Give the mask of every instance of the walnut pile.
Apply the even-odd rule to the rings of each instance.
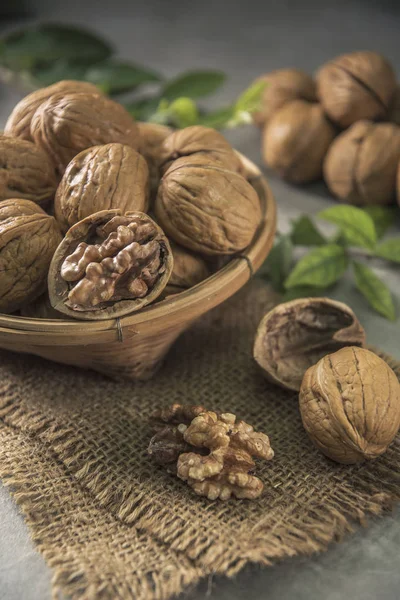
[[[160,229],[152,219],[143,213],[128,212],[123,215],[120,210],[99,212],[79,222],[70,229],[54,255],[49,272],[49,293],[52,306],[63,313],[76,318],[89,319],[107,318],[120,316],[141,308],[157,298],[163,290],[170,276],[173,260],[168,241]]]
[[[255,465],[253,457],[271,461],[274,455],[267,435],[255,432],[252,426],[236,418],[234,414],[206,410],[203,406],[192,406],[175,404],[167,408],[157,411],[153,418],[153,426],[156,432],[149,444],[148,452],[158,464],[164,465],[192,488],[196,494],[206,497],[210,500],[227,500],[231,497],[253,499],[258,498],[262,493],[264,486],[261,480],[254,475]]]

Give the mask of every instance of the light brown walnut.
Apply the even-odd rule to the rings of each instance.
[[[300,408],[303,424],[312,441],[325,455],[338,462],[346,464],[358,463],[368,459],[374,459],[384,453],[393,440],[399,429],[400,423],[400,384],[394,372],[384,360],[368,350],[355,347],[346,347],[333,354],[327,355],[305,373],[300,392]]]
[[[79,222],[70,229],[58,249],[51,264],[49,275],[49,293],[51,304],[56,310],[73,317],[83,319],[102,319],[121,316],[140,309],[156,299],[162,292],[171,274],[173,263],[173,259],[168,241],[160,228],[146,214],[137,212],[128,212],[123,215],[118,209],[96,213]]]
[[[140,144],[139,151],[145,158],[148,165],[150,176],[150,183],[151,195],[155,197],[160,179],[159,166],[163,141],[173,132],[172,128],[163,125],[151,123],[139,122],[137,124],[140,136]]]
[[[174,266],[169,280],[164,292],[165,296],[177,294],[191,288],[207,278],[210,274],[210,270],[207,264],[202,257],[191,252],[180,246],[174,242],[171,242],[171,248],[174,260]]]
[[[55,199],[55,216],[63,231],[67,231],[71,226],[94,213],[102,210],[119,209],[123,212],[132,211],[147,212],[149,196],[149,173],[146,161],[139,153],[129,146],[117,143],[113,143],[100,146],[96,146],[83,151],[71,160],[58,187]]]

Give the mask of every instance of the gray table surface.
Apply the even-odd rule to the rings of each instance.
[[[142,5],[121,0],[89,2],[38,0],[32,3],[42,18],[90,25],[115,42],[122,56],[150,66],[171,76],[185,69],[210,67],[223,69],[229,76],[228,85],[211,100],[217,106],[231,99],[260,74],[276,68],[293,66],[313,71],[322,63],[340,52],[362,49],[376,49],[399,65],[399,43],[400,7],[397,2],[352,0],[332,2],[287,0],[270,2],[206,0],[199,4],[180,0],[148,1]],[[334,600],[350,597],[367,600],[390,600],[400,597],[400,510],[392,515],[371,521],[370,528],[360,530],[322,555],[286,560],[271,569],[246,568],[233,582],[217,577],[188,595],[193,600],[205,597],[221,600],[229,599]],[[46,600],[51,598],[50,585],[51,573],[29,539],[27,529],[17,508],[5,489],[0,486],[0,600]],[[349,281],[343,281],[332,296],[349,303],[359,316],[367,332],[369,341],[400,357],[400,322],[391,324],[369,310]],[[292,218],[301,213],[312,214],[332,203],[323,187],[319,185],[297,188],[286,184],[270,174],[270,182],[278,202],[280,228],[285,229]],[[229,133],[228,137],[237,148],[260,165],[259,132],[250,127]],[[0,128],[20,95],[15,91],[0,85]],[[380,269],[380,276],[400,295],[399,271],[395,269]]]

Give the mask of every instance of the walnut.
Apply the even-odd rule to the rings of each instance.
[[[165,290],[165,295],[173,295],[186,290],[196,285],[205,279],[211,274],[208,265],[201,256],[192,253],[171,241],[171,248],[174,261],[172,273]]]
[[[20,309],[23,305],[28,304],[45,291],[47,274],[52,257],[62,237],[55,219],[47,214],[36,204],[28,200],[18,199],[10,199],[0,202],[0,312],[11,313]]]
[[[342,128],[348,127],[359,120],[366,119],[376,120],[387,116],[396,85],[395,75],[392,67],[386,59],[377,53],[365,51],[342,55],[328,62],[321,68],[317,75],[317,82],[318,96],[327,115]]]
[[[261,210],[258,196],[254,188],[239,174],[224,168],[214,161],[208,161],[200,155],[177,159],[162,178],[159,188],[155,205],[155,216],[161,226],[172,239],[186,248],[207,255],[232,254],[245,248],[251,241],[261,220]]]
[[[30,142],[21,139],[4,136],[0,136],[0,200],[20,198],[30,200],[44,207],[53,198],[57,185],[57,180],[53,165],[45,152]]]
[[[400,126],[400,85],[397,85],[397,86],[394,93],[389,112],[389,118],[388,120],[394,123],[399,126]]]
[[[139,151],[145,158],[148,165],[150,176],[150,187],[152,193],[156,192],[160,180],[159,169],[161,148],[164,140],[173,132],[172,128],[162,125],[151,123],[138,122],[137,124],[140,135],[140,144]]]
[[[349,464],[361,462],[366,459],[373,459],[384,453],[394,438],[400,426],[400,384],[394,372],[382,359],[368,350],[355,347],[346,347],[333,354],[326,356],[306,372],[300,391],[300,410],[304,426],[313,443],[327,456],[340,463]]]
[[[326,298],[304,298],[281,304],[277,306],[264,316],[258,327],[253,350],[254,357],[266,377],[273,382],[283,387],[299,391],[304,374],[308,368],[316,363],[320,358],[345,346],[363,346],[365,342],[365,332],[351,309],[343,303]]]
[[[335,130],[324,115],[321,105],[300,100],[296,100],[287,104],[273,115],[266,127],[263,134],[263,154],[266,165],[272,168],[283,178],[294,183],[304,183],[319,179],[322,175],[323,160],[329,147],[335,136]]]
[[[31,126],[31,134],[36,144],[44,148],[52,159],[61,176],[70,161],[81,151],[93,146],[116,142],[128,145],[135,149],[139,147],[139,132],[136,124],[127,111],[118,103],[100,94],[82,93],[71,93],[63,94],[59,93],[53,95],[45,102],[40,105],[32,117]]]
[[[400,128],[390,123],[383,123],[375,124],[369,121],[360,121],[338,136],[329,149],[324,164],[324,174],[326,182],[331,192],[342,201],[357,205],[380,204],[387,204],[392,202],[395,196],[397,166],[400,159]]]
[[[49,290],[50,302],[55,309],[69,316],[81,319],[101,319],[117,317],[136,311],[154,301],[162,292],[170,276],[173,265],[173,259],[168,241],[162,231],[150,217],[141,212],[127,212],[124,216],[120,210],[111,210],[98,212],[75,224],[67,233],[54,256],[49,273]]]
[[[199,156],[216,161],[221,164],[224,168],[239,172],[242,172],[243,167],[240,159],[223,135],[214,129],[196,125],[179,130],[170,134],[163,142],[160,151],[160,168],[162,175],[166,172],[175,160],[182,157]]]
[[[313,102],[317,100],[315,83],[311,76],[301,70],[290,68],[288,69],[279,69],[258,78],[257,81],[263,81],[267,83],[263,96],[261,109],[253,114],[253,119],[256,124],[263,127],[270,119],[275,112],[289,102],[298,99]]]
[[[148,207],[149,185],[149,174],[146,160],[131,147],[117,143],[112,143],[101,146],[96,146],[83,151],[71,160],[58,187],[55,200],[55,215],[63,231],[67,231],[72,225],[98,211],[119,208],[124,212],[131,211],[145,212]]]
[[[200,406],[175,405],[156,414],[156,433],[150,442],[148,453],[160,464],[164,464],[181,479],[185,481],[198,494],[212,500],[218,499],[227,500],[232,496],[253,499],[260,496],[264,486],[260,479],[253,474],[255,467],[253,457],[271,460],[274,455],[267,435],[253,431],[253,427],[242,421],[236,421],[235,414],[209,411]]]
[[[20,311],[21,316],[32,318],[45,319],[64,319],[67,317],[54,309],[51,305],[49,297],[47,292],[32,302],[28,304],[23,306]]]
[[[47,87],[34,91],[26,96],[16,105],[8,119],[5,128],[5,134],[15,137],[19,137],[29,141],[33,141],[30,130],[32,117],[41,104],[50,98],[54,94],[70,92],[100,93],[100,90],[94,85],[88,82],[68,80],[63,80]]]

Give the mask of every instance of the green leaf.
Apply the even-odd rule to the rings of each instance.
[[[234,116],[235,112],[235,106],[230,106],[209,113],[201,116],[199,120],[199,124],[207,127],[211,127],[217,129],[222,129],[228,126],[232,120]]]
[[[378,239],[381,239],[387,230],[393,223],[395,219],[395,210],[391,207],[376,205],[372,205],[363,208],[364,212],[366,212],[372,219],[374,223]]]
[[[295,221],[293,223],[291,238],[294,245],[307,246],[320,246],[326,244],[327,241],[317,228],[309,217],[304,215],[299,218]]]
[[[391,238],[384,241],[379,244],[375,251],[375,254],[380,257],[384,258],[391,262],[400,263],[400,236],[395,238]]]
[[[301,259],[296,265],[285,282],[286,289],[305,285],[325,288],[334,283],[343,275],[348,266],[348,257],[344,248],[335,244],[327,244],[312,251]]]
[[[14,32],[4,37],[0,52],[0,63],[14,70],[29,70],[41,64],[51,64],[58,60],[62,60],[88,64],[104,60],[112,54],[112,47],[102,39],[82,28],[53,24],[41,24]]]
[[[57,60],[54,64],[36,68],[32,72],[32,76],[38,87],[47,86],[62,80],[85,80],[87,69],[85,65],[70,63],[63,60]]]
[[[193,72],[188,72],[167,83],[162,92],[162,97],[170,100],[174,100],[180,97],[199,98],[213,93],[225,82],[225,74],[219,71],[191,71]]]
[[[277,242],[272,249],[266,260],[261,268],[261,275],[266,273],[274,288],[278,291],[283,291],[283,283],[290,271],[293,259],[293,246],[289,236],[285,235],[281,235]]]
[[[321,211],[317,216],[338,226],[342,232],[349,245],[354,246],[359,246],[370,249],[373,249],[377,241],[377,237],[374,223],[371,217],[363,210],[351,205],[337,205]]]
[[[262,101],[265,88],[268,86],[268,82],[264,81],[257,81],[248,88],[240,95],[235,104],[236,111],[241,112],[253,113],[259,110]]]
[[[281,300],[284,302],[300,298],[313,297],[317,297],[321,296],[324,292],[324,288],[319,287],[307,286],[297,286],[299,287],[294,287],[286,291]]]
[[[94,65],[89,68],[85,74],[85,80],[98,86],[104,93],[111,94],[116,94],[132,90],[145,83],[156,82],[161,81],[161,76],[153,71],[131,63],[111,59]]]
[[[153,98],[147,97],[134,102],[129,103],[124,106],[130,114],[136,119],[140,121],[148,121],[152,115],[156,113],[160,103],[160,99],[157,97]]]
[[[356,285],[358,289],[364,296],[367,300],[372,308],[385,317],[393,322],[396,318],[395,309],[391,292],[384,282],[367,266],[359,262],[353,261],[353,265],[355,276]]]

